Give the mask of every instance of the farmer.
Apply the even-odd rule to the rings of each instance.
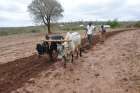
[[[101,31],[100,29],[101,37],[100,37],[102,44],[105,40],[106,34],[106,29],[103,24],[102,26],[101,24]]]
[[[89,44],[90,49],[91,48],[93,44],[93,32],[95,27],[93,26],[91,22],[87,25],[87,26],[86,30],[85,35],[87,37]]]

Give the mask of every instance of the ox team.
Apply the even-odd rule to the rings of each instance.
[[[82,45],[81,43],[82,39],[80,34],[77,32],[67,32],[66,36],[64,37],[61,35],[57,34],[46,36],[46,38],[47,40],[37,44],[36,49],[39,55],[40,58],[42,54],[43,55],[46,54],[50,55],[50,57],[52,60],[53,61],[56,59],[65,59],[65,64],[64,64],[66,67],[66,62],[67,60],[71,62],[73,62],[73,58],[76,53],[77,57],[82,55],[81,50],[81,45]]]
[[[39,55],[44,55],[45,53],[49,55],[50,55],[51,58],[55,59],[60,58],[58,59],[62,58],[60,59],[64,58],[65,60],[65,64],[66,66],[66,61],[68,60],[72,62],[73,62],[73,57],[76,53],[77,57],[80,56],[82,56],[81,50],[82,46],[81,41],[82,41],[82,37],[81,37],[80,33],[76,32],[67,32],[66,36],[64,38],[62,35],[54,34],[56,35],[47,36],[46,39],[49,40],[53,40],[53,43],[52,41],[50,45],[49,41],[43,41],[43,43],[38,43],[36,49]],[[92,25],[92,23],[89,23],[87,26],[85,33],[85,38],[87,38],[89,43],[89,47],[91,48],[93,44],[93,35],[95,30],[95,26]],[[61,41],[62,39],[62,43]],[[70,42],[67,42],[68,41]]]

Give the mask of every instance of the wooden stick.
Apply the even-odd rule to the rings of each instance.
[[[71,40],[43,40],[41,41],[52,42],[71,42]]]

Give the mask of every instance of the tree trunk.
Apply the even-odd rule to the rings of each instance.
[[[51,33],[51,27],[50,16],[47,16],[46,20],[47,22],[48,33]]]
[[[52,33],[51,32],[50,26],[51,26],[49,22],[47,26],[48,30],[48,33]]]

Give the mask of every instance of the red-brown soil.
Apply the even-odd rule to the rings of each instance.
[[[133,31],[129,31],[123,32],[113,36],[112,35],[115,33],[110,33],[107,35],[112,37],[107,38],[107,39],[104,44],[98,44],[91,49],[89,50],[85,50],[82,57],[78,59],[75,59],[74,63],[73,64],[69,63],[68,64],[66,69],[64,69],[61,62],[58,62],[54,63],[48,62],[47,56],[43,56],[42,58],[37,58],[39,57],[35,54],[31,56],[20,59],[10,62],[4,62],[4,63],[0,65],[0,93],[140,93],[140,37],[140,30],[135,30]],[[25,52],[33,53],[32,50],[26,50],[27,47],[25,45]],[[95,36],[95,40],[99,41],[99,36]],[[40,36],[36,36],[39,40],[43,37]],[[31,45],[36,43],[36,39]],[[32,39],[27,45],[32,42],[33,38]],[[13,54],[8,53],[9,55],[7,56],[13,55]],[[23,46],[19,47],[23,49]],[[16,39],[17,41],[18,43],[18,39]]]
[[[10,61],[15,61],[13,60],[18,59],[30,56],[34,54],[35,50],[36,43],[39,42],[39,41],[44,39],[44,35],[42,34],[32,34],[26,35],[28,34],[23,35],[24,34],[20,35],[8,36],[0,37],[0,64],[6,63]]]

